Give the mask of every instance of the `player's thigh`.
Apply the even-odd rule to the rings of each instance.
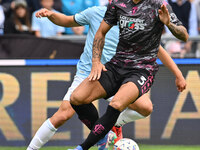
[[[96,81],[89,81],[89,80],[87,77],[73,92],[71,95],[70,100],[71,103],[75,105],[85,104],[90,103],[95,100],[101,98],[105,97],[106,96],[106,92],[102,86],[99,81],[95,80]]]
[[[118,92],[114,95],[114,96],[109,105],[110,105],[116,109],[120,111],[122,111],[130,104],[136,100],[139,95],[139,90],[137,86],[136,87],[135,83],[131,82],[128,82],[124,84],[119,88]]]
[[[144,116],[146,116],[150,115],[153,110],[153,106],[148,94],[147,92],[146,94],[145,94],[140,97],[133,103],[128,106],[129,108],[136,111]]]

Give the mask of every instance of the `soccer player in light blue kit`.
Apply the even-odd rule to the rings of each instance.
[[[70,27],[78,26],[83,25],[88,25],[90,26],[85,45],[84,50],[77,65],[77,71],[71,86],[68,90],[67,94],[66,94],[62,103],[58,111],[50,118],[45,121],[39,129],[33,138],[27,150],[40,149],[45,143],[49,141],[52,136],[54,135],[58,128],[73,116],[75,112],[71,106],[69,102],[71,94],[80,83],[86,78],[87,78],[90,72],[92,64],[92,47],[94,36],[104,16],[106,10],[106,6],[95,7],[89,8],[82,12],[73,16],[67,16],[60,13],[56,13],[48,10],[47,9],[43,9],[36,13],[36,17],[46,17],[54,23],[61,26]],[[139,119],[144,118],[149,115],[152,111],[152,105],[151,101],[146,94],[141,97],[134,103],[130,105],[130,107],[124,110],[120,115],[115,125],[118,126],[122,126],[127,123]],[[119,31],[118,27],[113,27],[106,36],[106,40],[101,60],[103,64],[110,60],[115,53],[116,48],[118,41]],[[182,91],[185,87],[185,80],[182,74],[178,68],[167,53],[166,53],[162,47],[160,47],[158,55],[165,65],[173,72],[176,77],[176,85],[179,91]],[[100,146],[99,149],[106,149],[105,144],[102,145],[104,146]],[[91,126],[87,125],[90,130]],[[88,109],[89,114],[91,113]],[[98,112],[91,112],[96,113]]]

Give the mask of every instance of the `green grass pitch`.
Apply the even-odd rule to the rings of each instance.
[[[159,145],[139,145],[140,149],[141,150],[200,150],[200,145],[198,146],[177,146],[161,145],[163,146]],[[71,149],[75,147],[62,147],[56,146],[58,147],[44,147],[39,150],[67,150],[71,148]],[[26,150],[26,147],[0,147],[0,150]],[[94,147],[89,150],[97,150],[97,147]],[[112,148],[108,149],[111,150],[112,150]]]

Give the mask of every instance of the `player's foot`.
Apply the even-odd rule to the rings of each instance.
[[[116,134],[117,138],[114,140],[114,144],[118,141],[123,138],[122,131],[122,127],[118,127],[114,126],[112,129],[112,131]]]
[[[79,145],[73,150],[83,150],[81,146]]]
[[[106,136],[102,139],[97,142],[98,150],[108,150],[104,147],[106,147],[106,143],[108,138],[108,134],[106,134]]]
[[[108,136],[106,147],[108,147],[113,144],[114,144],[114,140],[118,137],[116,135],[113,131],[109,131]]]
[[[28,147],[26,150],[39,150],[39,148],[33,148],[29,146]]]
[[[98,150],[108,150],[110,144],[113,143],[114,143],[114,139],[117,138],[114,132],[110,131],[109,131],[107,135],[106,133],[106,136],[102,139],[98,141],[100,142],[97,142]]]

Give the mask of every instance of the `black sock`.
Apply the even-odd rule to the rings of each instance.
[[[116,109],[109,105],[108,105],[106,113],[100,118],[97,120],[85,142],[81,144],[81,145],[83,149],[83,150],[87,150],[96,143],[108,133],[112,128],[117,120],[119,115],[120,115],[120,111],[116,110]]]
[[[79,119],[91,130],[94,124],[99,118],[99,116],[96,108],[91,102],[90,104],[76,105],[71,104],[71,105],[78,115]]]

